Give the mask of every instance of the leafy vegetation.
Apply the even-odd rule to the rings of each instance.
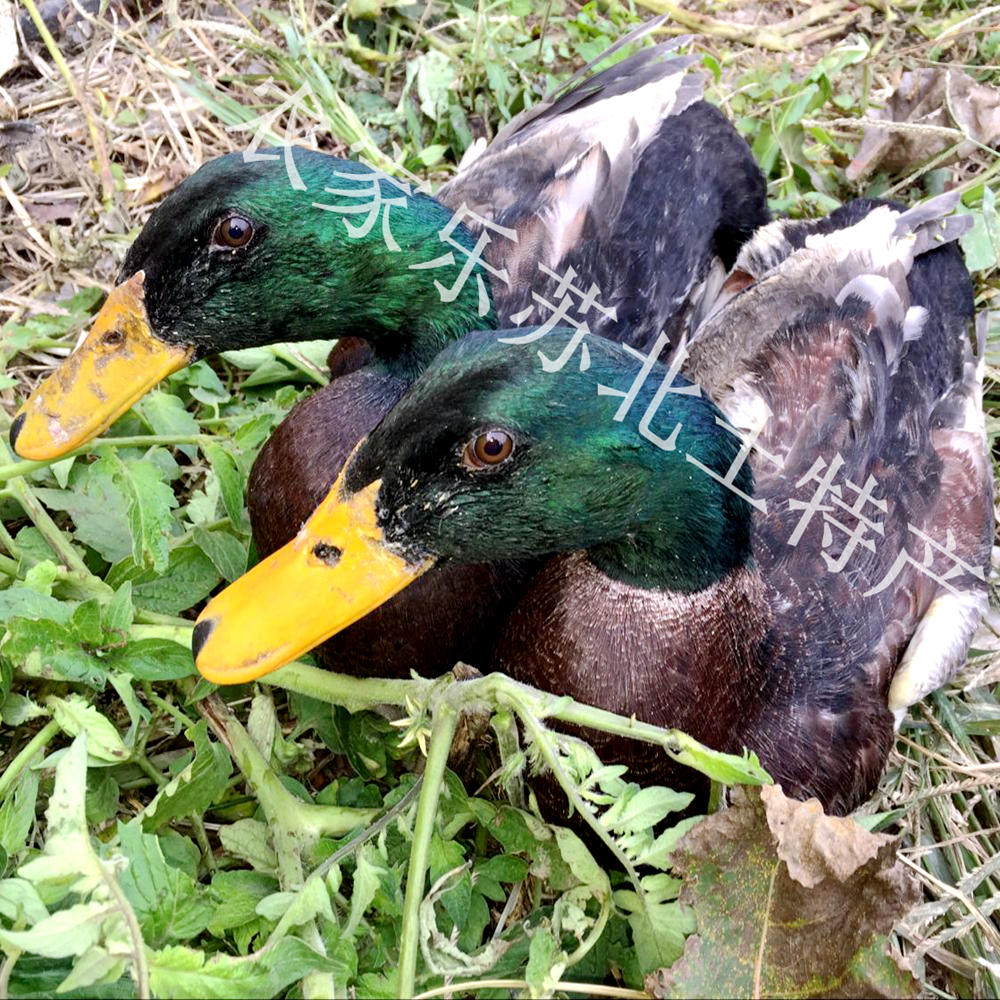
[[[54,463],[17,461],[0,443],[0,919],[0,996],[195,996],[392,996],[477,982],[476,996],[549,995],[574,981],[624,997],[696,945],[721,966],[731,926],[695,894],[694,881],[756,871],[757,890],[780,869],[766,824],[751,821],[725,852],[672,865],[668,857],[695,823],[687,794],[639,787],[556,726],[585,723],[653,741],[723,784],[766,782],[755,760],[723,759],[677,734],[657,731],[495,678],[395,681],[339,679],[301,662],[255,686],[216,691],[193,674],[189,632],[200,602],[254,561],[243,489],[257,451],[294,402],[325,379],[326,342],[237,351],[178,372],[81,453]],[[307,86],[303,98],[267,121],[268,138],[377,157],[383,168],[446,176],[475,138],[487,136],[649,15],[651,10],[613,3],[401,4],[393,0],[351,0],[345,5],[297,2],[286,11],[183,5],[133,19],[91,20],[84,50],[59,35],[3,80],[21,115],[47,127],[51,141],[0,167],[4,240],[0,393],[8,418],[33,382],[72,347],[150,206],[204,158],[246,145],[259,119]],[[713,18],[659,0],[648,7],[673,13],[667,32],[696,31],[711,95],[738,124],[768,176],[774,210],[817,215],[860,193],[912,199],[955,185],[978,223],[963,243],[983,307],[997,295],[1000,240],[995,194],[997,155],[981,147],[952,164],[941,153],[897,173],[877,169],[856,183],[846,177],[869,111],[880,106],[901,70],[948,63],[985,80],[1000,45],[1000,18],[955,3],[817,4],[791,14],[721,4]],[[940,692],[905,728],[865,825],[903,835],[902,864],[920,873],[927,897],[907,910],[895,941],[928,991],[950,996],[999,993],[996,859],[999,849],[997,662],[975,653],[962,682]],[[552,827],[533,814],[532,775],[545,764],[569,792],[579,821],[574,830]],[[843,961],[891,978],[867,936],[843,943]],[[747,969],[700,986],[744,992]],[[691,976],[690,950],[659,988]],[[993,380],[986,401],[991,437],[1000,403]],[[993,323],[987,360],[995,363],[999,330]],[[712,846],[709,823],[699,826],[703,855]]]

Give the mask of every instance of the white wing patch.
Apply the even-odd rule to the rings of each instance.
[[[936,598],[922,617],[893,678],[888,695],[888,706],[895,716],[895,728],[899,728],[908,708],[951,679],[964,661],[971,639],[988,606],[987,595],[981,591],[967,591],[955,594],[949,592]]]

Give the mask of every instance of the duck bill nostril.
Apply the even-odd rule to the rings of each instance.
[[[331,568],[335,567],[341,560],[343,556],[343,549],[335,545],[324,542],[320,542],[315,545],[312,550],[313,556]]]
[[[156,383],[191,362],[194,346],[162,342],[150,328],[144,298],[144,274],[141,270],[112,290],[84,340],[59,368],[35,388],[22,408],[25,419],[17,434],[17,454],[24,459],[47,460],[58,458],[101,433]]]
[[[271,555],[209,602],[195,631],[196,665],[202,676],[216,684],[246,683],[273,671],[347,627],[393,597],[430,568],[431,560],[415,565],[385,548],[375,512],[380,480],[349,496],[342,496],[343,473],[296,538]],[[206,642],[208,631],[200,632],[203,624],[211,627],[211,642]]]

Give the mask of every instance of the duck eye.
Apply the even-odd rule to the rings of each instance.
[[[240,248],[248,244],[254,233],[253,224],[245,218],[235,215],[221,220],[216,229],[214,241],[219,246],[231,248]]]
[[[512,453],[514,445],[513,438],[504,431],[492,430],[481,434],[467,444],[463,458],[465,466],[474,469],[479,469],[489,466],[495,466],[505,461]]]

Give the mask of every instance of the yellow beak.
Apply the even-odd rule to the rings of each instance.
[[[219,684],[245,683],[273,671],[357,621],[401,591],[433,565],[431,559],[415,566],[388,550],[376,517],[375,502],[382,481],[377,481],[347,499],[341,499],[342,471],[334,486],[294,540],[270,556],[213,599],[201,613],[195,627],[192,646],[198,671],[209,681]]]
[[[52,460],[98,436],[160,380],[189,364],[194,348],[166,344],[155,337],[150,330],[144,299],[144,273],[140,271],[112,290],[80,347],[30,395],[12,423],[11,442],[20,457],[33,460]]]

